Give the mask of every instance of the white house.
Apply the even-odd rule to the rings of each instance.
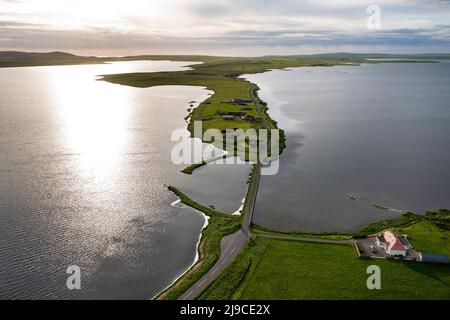
[[[378,235],[376,239],[377,245],[384,249],[388,255],[393,256],[406,256],[409,246],[405,244],[405,241],[402,242],[395,234],[390,231],[385,231],[382,235]]]

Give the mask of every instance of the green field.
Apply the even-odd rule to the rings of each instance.
[[[288,241],[259,238],[251,241],[250,245],[242,251],[238,257],[224,272],[199,298],[204,299],[450,299],[450,267],[446,265],[437,265],[387,260],[365,260],[357,259],[353,248],[348,245],[316,244],[297,241]],[[413,245],[419,251],[444,254],[450,254],[449,228],[450,210],[430,211],[423,215],[405,214],[398,218],[376,222],[360,230],[356,234],[364,234],[391,228],[398,234],[406,234]],[[372,264],[380,266],[382,274],[382,289],[374,291],[366,288],[365,282],[367,278],[366,267]],[[279,235],[302,236],[333,239],[346,236],[337,234],[281,233],[253,226],[253,231],[266,234]]]
[[[357,258],[354,249],[348,245],[317,244],[294,241],[286,241],[266,239],[256,239],[254,245],[247,247],[225,272],[201,297],[201,299],[231,298],[238,299],[352,299],[450,299],[450,268],[445,265],[435,265],[383,260],[362,260]],[[368,290],[366,286],[367,275],[366,270],[368,266],[375,264],[381,268],[381,290]],[[248,271],[242,276],[243,267]],[[249,264],[240,262],[250,260]],[[233,279],[230,275],[238,275]]]
[[[422,252],[430,253],[445,254],[450,256],[450,229],[445,229],[437,227],[436,224],[430,221],[422,221],[408,227],[400,229],[396,232],[399,234],[407,234],[409,240],[415,249]]]

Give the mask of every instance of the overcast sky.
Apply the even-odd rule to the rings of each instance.
[[[187,54],[194,53],[238,55],[287,54],[343,51],[366,52],[450,52],[450,0],[279,0],[275,1],[263,0],[104,0],[0,0],[0,50],[54,51],[61,50],[84,54],[111,55],[150,53],[170,53]],[[368,14],[366,10],[371,4],[381,8],[381,29],[372,30],[367,27]]]

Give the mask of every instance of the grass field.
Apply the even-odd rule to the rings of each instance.
[[[403,233],[408,235],[408,238],[415,249],[422,252],[430,253],[445,254],[450,256],[450,232],[448,228],[447,230],[437,227],[432,221],[422,221],[410,226],[405,228],[399,229],[397,233],[401,234]]]
[[[365,260],[357,259],[353,247],[346,245],[318,244],[293,241],[286,241],[266,239],[256,239],[254,245],[244,250],[236,260],[200,298],[205,299],[222,298],[245,299],[422,299],[450,299],[450,267],[443,265],[422,264],[383,260]],[[381,290],[368,290],[366,286],[367,275],[366,270],[368,266],[375,264],[381,268]],[[243,266],[249,271],[230,282],[230,275],[241,274]],[[250,259],[250,267],[238,263]]]
[[[216,281],[211,284],[211,286],[206,289],[198,299],[203,300],[203,299],[214,300],[237,300],[241,296],[243,288],[245,289],[244,281],[249,278],[249,275],[253,273],[256,268],[261,257],[262,257],[267,246],[258,244],[254,240],[250,240],[249,243],[227,269],[220,275]]]

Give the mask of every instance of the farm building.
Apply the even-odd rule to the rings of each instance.
[[[405,239],[407,238],[403,236],[401,240],[399,236],[398,238],[392,231],[387,231],[382,234],[378,235],[376,238],[377,245],[385,250],[388,255],[393,256],[401,256],[405,257],[407,254],[407,250],[412,248],[409,242]]]
[[[241,105],[246,105],[248,103],[253,102],[250,100],[239,98],[232,98],[230,101],[231,103]]]
[[[222,115],[223,119],[228,120],[234,120],[235,116],[230,114],[224,114],[226,115]]]

